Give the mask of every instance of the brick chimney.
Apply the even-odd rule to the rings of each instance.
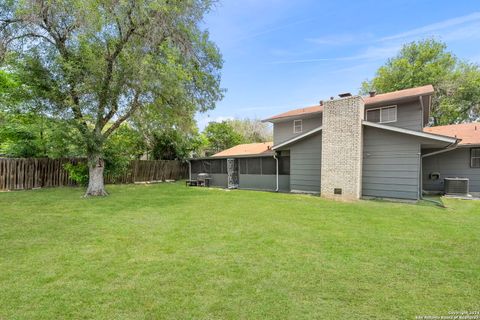
[[[321,181],[321,197],[334,198],[351,200],[360,198],[361,194],[362,179],[363,140],[362,121],[364,117],[364,99],[360,96],[349,96],[340,99],[325,101],[323,115],[322,138]]]

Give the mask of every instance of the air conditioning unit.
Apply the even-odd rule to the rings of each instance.
[[[444,190],[446,195],[468,195],[469,191],[469,179],[467,178],[444,178]]]

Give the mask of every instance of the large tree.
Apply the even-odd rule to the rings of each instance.
[[[433,125],[457,123],[478,120],[480,116],[480,70],[478,66],[458,60],[452,53],[448,52],[445,44],[431,39],[405,44],[397,55],[389,60],[377,70],[375,77],[369,81],[363,82],[361,92],[366,93],[372,90],[382,93],[425,85],[432,84],[436,89],[431,112]]]
[[[200,28],[204,14],[212,7],[210,0],[4,0],[0,5],[0,53],[8,70],[15,70],[33,93],[31,101],[23,106],[34,105],[48,114],[74,126],[81,135],[88,159],[89,171],[89,182],[86,195],[106,195],[103,179],[104,163],[104,146],[113,133],[126,121],[147,109],[157,122],[161,112],[157,115],[151,110],[160,109],[185,110],[186,114],[211,109],[222,96],[222,91],[219,86],[222,61],[217,48],[208,38],[208,33]]]
[[[273,134],[271,126],[269,124],[262,122],[258,119],[250,119],[246,118],[244,119],[239,119],[227,120],[227,123],[232,126],[235,131],[242,135],[244,143],[268,142],[273,140]]]
[[[226,120],[221,122],[210,122],[204,130],[203,132],[208,142],[209,147],[212,152],[218,152],[230,148],[234,146],[245,142],[241,134],[236,131]]]

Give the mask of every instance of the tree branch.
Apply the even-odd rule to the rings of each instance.
[[[105,139],[109,136],[125,121],[133,115],[133,114],[141,105],[138,100],[140,95],[139,92],[136,92],[133,100],[129,110],[122,116],[115,121],[112,126],[107,129],[103,135],[104,139]]]
[[[6,44],[8,44],[16,40],[22,39],[25,38],[41,38],[49,42],[50,44],[55,45],[54,41],[53,41],[49,38],[43,35],[41,35],[31,32],[33,33],[28,33],[24,34],[14,37],[11,38],[6,41]]]
[[[108,114],[104,117],[105,109],[107,103],[109,94],[110,84],[112,80],[113,74],[113,68],[116,60],[122,51],[125,45],[129,40],[134,33],[137,27],[134,23],[132,19],[132,9],[130,8],[127,14],[129,23],[129,27],[125,34],[123,34],[121,26],[117,18],[116,20],[119,32],[119,36],[120,40],[115,47],[115,49],[112,54],[109,54],[106,59],[107,61],[106,72],[101,92],[100,97],[97,113],[96,129],[101,131],[106,123],[113,117],[118,108],[117,106],[113,105]],[[107,45],[107,53],[108,51],[108,43]]]

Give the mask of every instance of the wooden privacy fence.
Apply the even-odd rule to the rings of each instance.
[[[188,165],[176,160],[132,160],[124,174],[116,177],[108,176],[105,177],[105,183],[122,183],[149,182],[154,181],[177,180],[186,178],[188,175]]]
[[[0,158],[0,190],[15,190],[76,185],[64,168],[65,164],[70,163],[75,164],[86,161],[84,159],[68,158],[57,159],[41,158],[29,158],[25,159],[11,158]],[[188,173],[188,165],[179,161],[173,160],[133,160],[129,165],[125,173],[118,177],[106,176],[105,183],[128,183],[173,180],[179,180],[187,177]]]

